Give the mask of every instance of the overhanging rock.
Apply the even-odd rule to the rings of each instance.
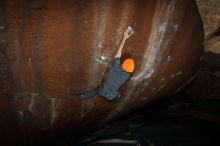
[[[129,1],[107,0],[94,1],[76,0],[55,0],[51,1],[37,0],[13,0],[9,1],[5,0],[1,0],[0,5],[0,114],[0,138],[9,142],[28,141],[32,140],[40,136],[44,137],[53,135],[66,130],[78,132],[84,128],[99,123],[106,122],[117,117],[128,113],[134,110],[150,104],[173,93],[183,85],[198,72],[200,62],[202,58],[203,48],[203,31],[202,22],[196,4],[195,0],[133,0]],[[124,31],[129,26],[135,27],[136,33],[126,43],[125,50],[133,55],[137,64],[134,78],[140,73],[144,71],[144,75],[134,80],[130,80],[121,90],[122,96],[114,102],[107,101],[101,97],[97,97],[87,100],[80,101],[76,99],[76,94],[92,89],[99,85],[113,56],[116,52],[116,48],[119,43]]]

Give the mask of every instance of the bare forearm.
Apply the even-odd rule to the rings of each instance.
[[[137,80],[143,76],[144,76],[144,72],[142,72],[137,75],[132,77],[132,80],[136,81]]]
[[[130,27],[128,27],[126,31],[124,33],[123,38],[120,44],[116,54],[115,57],[116,59],[117,57],[120,58],[121,56],[123,47],[124,47],[125,42],[130,36],[134,34],[134,30]]]
[[[123,37],[123,38],[120,44],[116,54],[115,57],[116,59],[117,57],[120,58],[121,57],[122,51],[123,48],[126,40],[127,39]]]

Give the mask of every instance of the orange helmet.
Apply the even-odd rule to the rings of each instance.
[[[122,67],[126,72],[133,73],[135,65],[134,64],[134,60],[130,58],[126,59],[125,59],[122,64]]]

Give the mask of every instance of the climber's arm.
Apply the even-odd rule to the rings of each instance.
[[[136,80],[137,80],[142,77],[144,76],[145,72],[143,71],[137,75],[132,77],[131,79],[135,81]]]
[[[122,53],[122,50],[124,46],[125,42],[133,33],[129,33],[131,32],[127,29],[124,33],[124,35],[118,49],[116,54],[115,57],[116,58],[120,58]]]

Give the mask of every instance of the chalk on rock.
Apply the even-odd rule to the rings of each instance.
[[[134,29],[130,26],[129,25],[127,29],[128,33],[129,34],[133,35],[135,33]]]

